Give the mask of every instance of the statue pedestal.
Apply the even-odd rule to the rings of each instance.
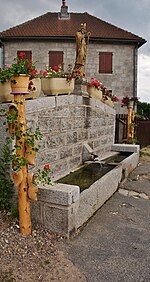
[[[75,85],[74,89],[73,94],[80,95],[85,97],[89,97],[89,93],[87,91],[87,82],[82,80],[77,80],[75,81]]]

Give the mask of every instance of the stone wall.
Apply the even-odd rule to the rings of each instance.
[[[95,77],[101,80],[105,84],[108,89],[112,89],[113,93],[119,97],[126,95],[132,96],[136,94],[137,80],[137,52],[133,45],[125,44],[107,44],[93,43],[89,43],[87,52],[86,73],[87,77]],[[5,63],[11,64],[13,59],[16,55],[17,50],[32,50],[33,61],[37,63],[36,64],[37,68],[42,69],[47,64],[49,64],[49,51],[55,50],[64,52],[64,68],[65,70],[68,64],[73,64],[74,66],[76,47],[75,43],[62,42],[64,43],[59,42],[45,41],[43,42],[39,40],[38,43],[36,40],[32,42],[30,41],[20,41],[14,42],[9,42],[5,43]],[[113,52],[113,74],[99,74],[99,52]],[[135,64],[135,70],[134,67],[134,62]],[[135,93],[134,92],[135,87]]]
[[[90,98],[72,94],[70,95],[63,95],[57,96],[41,97],[35,100],[29,100],[26,102],[27,116],[27,121],[28,127],[34,129],[38,126],[43,135],[43,139],[39,142],[41,146],[37,156],[37,166],[42,168],[47,163],[52,164],[54,178],[56,179],[60,178],[81,165],[82,163],[83,144],[88,143],[93,149],[95,154],[101,156],[110,150],[113,143],[114,143],[115,125],[115,110],[97,100]],[[0,136],[1,144],[4,139],[4,130],[1,130]],[[1,104],[1,107],[9,107],[5,105]]]

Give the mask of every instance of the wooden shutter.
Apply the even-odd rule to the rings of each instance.
[[[49,51],[49,66],[53,68],[55,66],[61,65],[63,69],[63,51]]]
[[[21,51],[17,51],[17,58],[18,56],[21,52],[25,53],[24,59],[27,59],[31,60],[32,58],[32,51],[28,51],[20,50]]]
[[[100,52],[99,55],[99,73],[108,73],[108,74],[112,73],[112,61],[113,53],[111,52]]]

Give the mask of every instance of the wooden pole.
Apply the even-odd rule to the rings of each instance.
[[[31,233],[31,226],[30,205],[30,200],[28,196],[28,187],[27,178],[28,174],[27,165],[25,165],[21,167],[21,171],[23,176],[22,180],[19,186],[18,187],[18,205],[19,213],[20,231],[22,235],[30,235]],[[20,138],[19,141],[16,137],[16,154],[24,158],[25,156],[25,144],[26,124],[26,118],[25,99],[25,95],[23,94],[15,94],[14,97],[14,102],[16,102],[17,107],[18,111],[17,126],[17,136],[18,134]]]
[[[132,123],[134,123],[135,116],[134,111],[132,108],[133,107],[128,107],[128,124],[127,137],[128,143],[132,143],[134,138],[134,125],[132,126],[131,127]]]
[[[130,107],[128,107],[128,124],[127,137],[128,142],[131,142],[131,129],[132,115],[132,108]]]

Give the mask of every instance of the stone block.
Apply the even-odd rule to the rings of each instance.
[[[77,132],[71,132],[67,133],[67,139],[66,137],[67,141],[67,145],[68,145],[72,144],[77,143]]]
[[[82,192],[80,196],[78,212],[77,213],[77,228],[81,226],[97,211],[113,194],[116,191],[121,180],[122,170],[121,166],[118,166],[110,171],[105,175],[94,183],[87,189]]]
[[[38,201],[49,203],[57,205],[68,206],[74,203],[79,200],[79,187],[77,186],[64,184],[58,183],[59,184],[49,185],[43,186],[39,185]]]
[[[77,229],[76,226],[76,218],[78,203],[75,203],[71,205],[73,206],[63,208],[61,207],[54,207],[47,204],[44,205],[44,224],[46,227],[48,229],[59,234],[68,238],[70,234],[74,233]]]
[[[138,153],[140,150],[140,146],[138,145],[124,144],[115,144],[113,145],[112,146],[112,151],[116,151],[121,152],[119,151],[128,152],[133,152]]]

